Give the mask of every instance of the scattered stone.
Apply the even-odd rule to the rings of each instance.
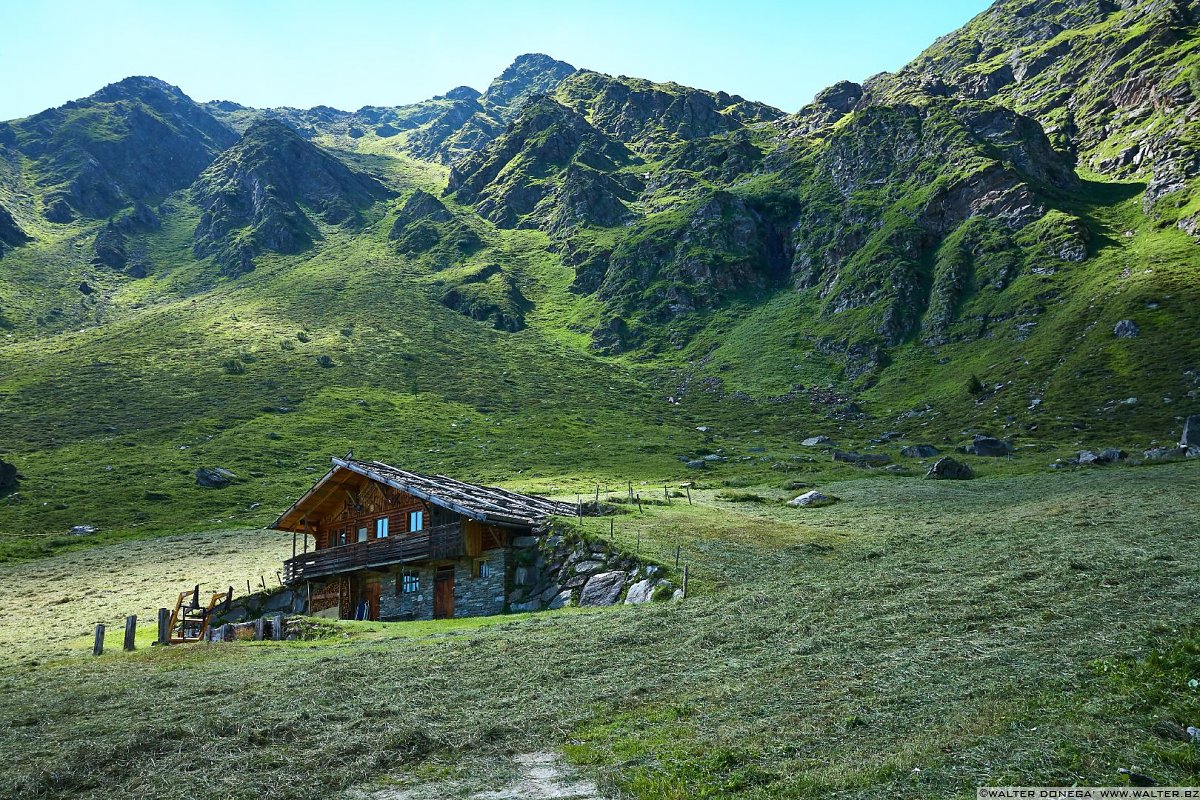
[[[801,442],[802,446],[813,447],[833,444],[833,440],[826,436],[821,435],[807,438]]]
[[[900,473],[904,471],[904,467],[898,464],[890,464],[884,467],[884,471],[891,473]]]
[[[816,490],[812,490],[801,495],[788,502],[787,505],[793,507],[819,507],[832,504],[837,500],[834,498],[826,495]]]
[[[195,476],[197,485],[207,488],[223,488],[228,486],[238,477],[234,473],[226,469],[220,468],[201,468],[196,470]]]
[[[1128,457],[1126,452],[1115,448],[1109,448],[1096,452],[1086,450],[1080,451],[1077,460],[1078,465],[1104,465],[1114,463]]]
[[[1167,740],[1190,742],[1193,737],[1189,734],[1189,730],[1178,724],[1167,720],[1160,720],[1153,725],[1151,730],[1155,735]]]
[[[1118,322],[1113,330],[1113,334],[1118,338],[1137,338],[1140,334],[1140,329],[1132,320],[1124,319]]]
[[[624,586],[625,574],[619,571],[612,571],[595,574],[589,579],[581,592],[579,602],[579,606],[605,606],[615,604]]]
[[[698,426],[694,429],[702,433],[709,433],[712,429],[708,426]]]
[[[723,463],[729,460],[727,458],[718,454],[708,454],[703,457],[703,461],[711,463]]]
[[[968,450],[977,456],[992,457],[1004,457],[1010,455],[1013,449],[1010,442],[992,437],[987,436],[977,435]]]
[[[932,465],[926,475],[926,479],[953,480],[964,480],[974,478],[974,473],[970,466],[949,457],[943,457]]]
[[[625,604],[639,604],[651,602],[656,582],[651,579],[643,579],[633,584],[629,589],[626,596]]]
[[[1180,447],[1185,447],[1200,446],[1200,415],[1191,415],[1186,419],[1181,437],[1179,443]],[[2,481],[0,481],[0,488],[2,488]]]
[[[526,612],[530,612],[542,610],[542,603],[539,599],[534,599],[523,602],[510,604],[510,611],[515,613]]]
[[[1164,461],[1187,457],[1188,448],[1180,447],[1155,447],[1142,452],[1146,461]]]
[[[837,461],[859,465],[879,465],[886,464],[890,461],[890,457],[884,454],[851,452],[835,450],[833,454],[833,459]]]
[[[96,526],[83,524],[85,525],[76,525],[70,528],[69,534],[77,536],[94,534],[97,530]]]
[[[85,296],[90,295],[94,293],[93,287],[86,281],[81,281],[78,287],[78,291]]]
[[[706,460],[700,459],[694,459],[686,462],[685,466],[690,469],[702,469],[706,468],[707,464]]]
[[[576,564],[573,571],[577,574],[591,574],[597,572],[605,566],[604,562],[599,560],[588,560]]]
[[[940,451],[935,446],[925,444],[913,445],[902,448],[900,452],[902,456],[909,458],[928,458],[938,456]]]
[[[572,600],[572,592],[569,588],[558,593],[547,605],[548,609],[553,610],[565,607],[570,605]]]

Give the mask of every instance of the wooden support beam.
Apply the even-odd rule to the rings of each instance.
[[[95,628],[95,635],[93,649],[93,656],[99,656],[103,654],[104,641],[105,635],[105,624],[97,624]]]
[[[126,617],[124,636],[123,649],[127,651],[133,651],[135,648],[135,640],[137,617],[136,615],[130,615]]]
[[[157,638],[156,645],[167,645],[170,640],[170,624],[172,613],[168,608],[160,608],[158,611],[158,616],[157,620],[158,624]]]

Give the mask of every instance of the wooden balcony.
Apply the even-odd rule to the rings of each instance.
[[[433,559],[454,558],[464,554],[462,525],[456,522],[420,531],[317,550],[284,561],[283,582],[289,585],[308,580],[340,573]]]

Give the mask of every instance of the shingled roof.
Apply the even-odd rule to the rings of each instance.
[[[320,494],[345,471],[361,475],[478,521],[501,524],[532,527],[552,516],[574,516],[578,510],[574,504],[555,501],[541,496],[521,494],[498,488],[473,484],[440,475],[425,475],[397,468],[381,462],[332,458],[333,468],[271,526],[283,530],[300,530],[299,511]]]

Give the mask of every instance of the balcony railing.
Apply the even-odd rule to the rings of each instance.
[[[464,551],[461,523],[453,523],[420,531],[317,550],[284,561],[283,582],[290,585],[298,582],[339,573],[431,559],[459,557]]]

